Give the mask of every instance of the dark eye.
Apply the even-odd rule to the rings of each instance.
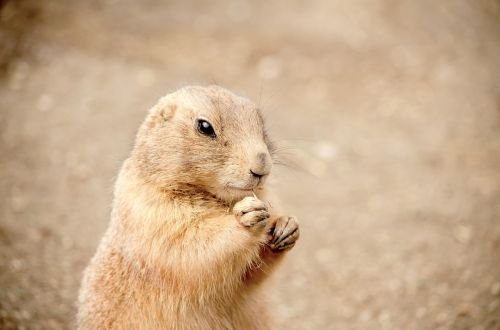
[[[205,135],[210,137],[215,138],[216,136],[215,132],[211,124],[207,121],[202,119],[198,119],[197,122],[197,128],[199,132]]]

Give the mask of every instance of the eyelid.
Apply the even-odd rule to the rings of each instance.
[[[211,121],[207,119],[204,117],[200,117],[196,119],[195,122],[196,126],[199,122],[203,121],[207,122],[212,128],[214,128],[215,131],[215,128]]]
[[[196,123],[201,120],[208,122],[213,128],[215,132],[216,126],[215,124],[214,126],[214,121],[211,120],[206,117],[207,116],[202,115],[198,117],[197,117],[195,121],[195,123]]]
[[[208,123],[213,127],[213,126],[209,120],[204,117],[197,117],[194,122],[195,126],[196,126],[200,123],[198,122],[204,121]]]

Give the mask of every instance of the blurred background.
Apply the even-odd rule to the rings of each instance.
[[[275,167],[275,184],[288,211],[301,219],[301,239],[272,280],[270,293],[277,329],[500,329],[500,4],[498,0],[459,1],[334,0],[292,1],[206,1],[112,0],[106,1],[2,0],[0,6],[0,329],[69,329],[74,327],[75,301],[82,273],[108,223],[113,183],[121,162],[126,158],[145,112],[163,95],[187,84],[221,84],[260,103],[274,137],[290,146],[288,156],[300,163],[299,169]]]

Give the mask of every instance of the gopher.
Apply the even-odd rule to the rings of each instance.
[[[133,150],[122,166],[115,185],[113,206],[109,226],[90,264],[85,270],[79,296],[77,322],[78,329],[269,329],[271,325],[263,295],[262,284],[285,254],[293,247],[300,234],[296,217],[280,215],[265,184],[272,168],[275,150],[264,127],[262,115],[252,102],[218,86],[203,87],[185,87],[162,98],[148,113],[138,132]]]

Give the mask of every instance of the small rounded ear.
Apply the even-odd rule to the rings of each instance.
[[[149,112],[148,118],[146,119],[148,127],[154,127],[162,123],[170,120],[174,115],[177,109],[177,105],[171,100],[166,98],[162,98]]]
[[[159,110],[159,113],[161,117],[164,121],[167,121],[171,119],[174,115],[177,108],[178,107],[174,104],[167,104],[167,105]]]

